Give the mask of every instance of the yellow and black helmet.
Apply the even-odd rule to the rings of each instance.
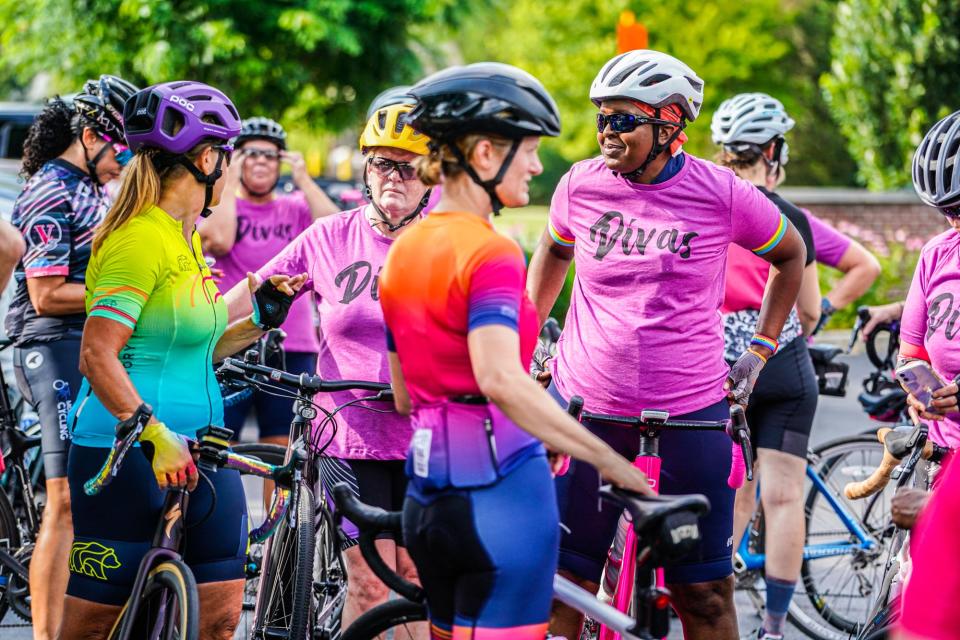
[[[360,151],[365,154],[372,147],[388,147],[410,151],[419,155],[427,155],[429,138],[411,128],[403,118],[413,107],[408,104],[394,104],[379,109],[370,117],[360,137]]]

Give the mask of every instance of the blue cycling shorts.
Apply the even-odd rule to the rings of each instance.
[[[700,519],[701,541],[699,547],[685,561],[663,567],[667,584],[684,584],[719,580],[732,574],[732,534],[735,491],[727,485],[731,462],[731,440],[724,432],[665,432],[660,436],[659,451],[661,458],[660,494],[669,495],[697,493],[705,495],[710,500],[710,513]],[[559,567],[582,579],[599,582],[622,509],[600,499],[598,490],[602,483],[597,471],[589,464],[573,460],[566,475],[555,478],[561,523],[565,525],[561,538]],[[639,435],[636,429],[584,420],[583,425],[628,460],[635,460],[639,448]],[[706,421],[723,420],[729,418],[729,405],[725,399],[706,408],[671,418]],[[551,384],[548,391],[564,408],[568,404]]]
[[[69,560],[70,574],[67,593],[72,596],[103,604],[122,605],[129,597],[141,560],[150,547],[161,518],[165,492],[159,489],[149,462],[139,449],[129,451],[116,478],[96,496],[87,496],[83,490],[83,483],[98,473],[109,449],[74,445],[69,452],[67,475],[70,488],[74,538]],[[245,496],[239,473],[230,469],[207,474],[217,494],[214,502],[209,484],[201,478],[197,488],[190,495],[186,518],[186,536],[183,555],[198,583],[218,582],[244,578],[248,528]]]
[[[553,483],[545,456],[541,454],[529,458],[491,486],[474,489],[449,489],[427,493],[408,485],[403,518],[404,539],[426,592],[433,637],[500,637],[515,640],[543,640],[546,631],[553,591],[553,579],[556,569],[559,531]]]

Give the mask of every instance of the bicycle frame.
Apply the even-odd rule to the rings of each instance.
[[[814,487],[826,500],[844,525],[847,532],[856,538],[858,542],[847,542],[825,543],[804,546],[803,556],[805,560],[847,555],[857,551],[867,551],[875,549],[878,545],[876,539],[859,524],[856,519],[828,488],[809,461],[806,467],[806,475]],[[748,523],[746,531],[742,537],[737,553],[742,563],[738,568],[752,571],[764,569],[765,564],[765,554],[751,552],[749,548],[749,531],[752,524]]]

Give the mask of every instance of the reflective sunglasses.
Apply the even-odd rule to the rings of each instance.
[[[259,158],[263,158],[267,161],[274,162],[279,160],[280,154],[278,151],[265,149],[253,148],[246,148],[242,150],[244,156],[255,160]]]
[[[229,167],[231,163],[234,149],[233,145],[227,144],[221,145],[213,145],[212,148],[220,152],[224,156],[227,166]]]
[[[120,166],[123,167],[127,165],[133,157],[133,153],[126,145],[112,141],[112,139],[107,135],[101,135],[107,143],[111,145],[115,155],[115,159]]]
[[[614,113],[607,115],[601,113],[597,113],[596,120],[598,133],[602,133],[608,124],[613,132],[618,133],[632,132],[638,127],[647,124],[660,124],[678,126],[676,123],[661,119],[648,117],[644,115],[640,115],[625,113]]]
[[[369,167],[380,177],[384,179],[388,178],[395,170],[398,173],[402,181],[409,181],[416,178],[416,170],[413,165],[407,162],[399,162],[381,157],[373,157],[368,162]]]
[[[944,207],[940,207],[939,210],[942,214],[950,218],[960,218],[960,202],[959,204]]]

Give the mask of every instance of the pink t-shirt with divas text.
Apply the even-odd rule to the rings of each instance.
[[[930,357],[932,366],[942,379],[950,383],[960,372],[960,233],[951,229],[931,239],[922,250],[907,297],[901,323],[901,342],[924,348]],[[930,437],[936,443],[953,448],[960,447],[960,414],[948,414],[944,421],[929,421]]]
[[[379,302],[378,285],[379,275],[392,241],[372,228],[365,214],[366,206],[320,218],[257,273],[262,278],[277,274],[307,272],[308,279],[300,293],[312,292],[317,297],[320,341],[317,374],[327,380],[390,381],[383,315]],[[383,412],[370,411],[359,406],[351,406],[337,414],[338,430],[326,454],[337,458],[386,460],[405,458],[412,433],[408,419],[394,412],[392,403],[365,403]],[[318,395],[314,401],[328,411],[352,399],[371,394],[357,391]]]
[[[661,184],[637,185],[609,171],[600,157],[578,163],[560,180],[551,205],[549,231],[557,243],[575,248],[576,274],[571,301],[554,366],[554,379],[562,396],[582,395],[589,411],[636,416],[642,409],[660,409],[681,415],[713,404],[725,397],[721,386],[729,370],[723,358],[724,344],[719,310],[722,299],[727,248],[731,241],[762,255],[775,247],[790,223],[761,192],[728,170],[687,154],[682,170]]]
[[[238,198],[236,202],[237,218],[237,233],[234,246],[227,255],[219,258],[215,266],[223,269],[224,275],[219,287],[222,291],[227,291],[239,282],[245,280],[247,272],[255,272],[281,251],[312,223],[313,219],[307,202],[301,191],[286,195],[282,195],[267,203],[257,204]],[[282,328],[287,334],[283,349],[293,352],[317,352],[319,348],[314,318],[309,297],[302,297],[294,303]],[[285,272],[281,275],[297,275]]]
[[[813,236],[813,241],[816,251],[816,262],[834,268],[839,264],[844,254],[852,242],[848,237],[817,217],[808,210],[802,209],[809,223]]]

